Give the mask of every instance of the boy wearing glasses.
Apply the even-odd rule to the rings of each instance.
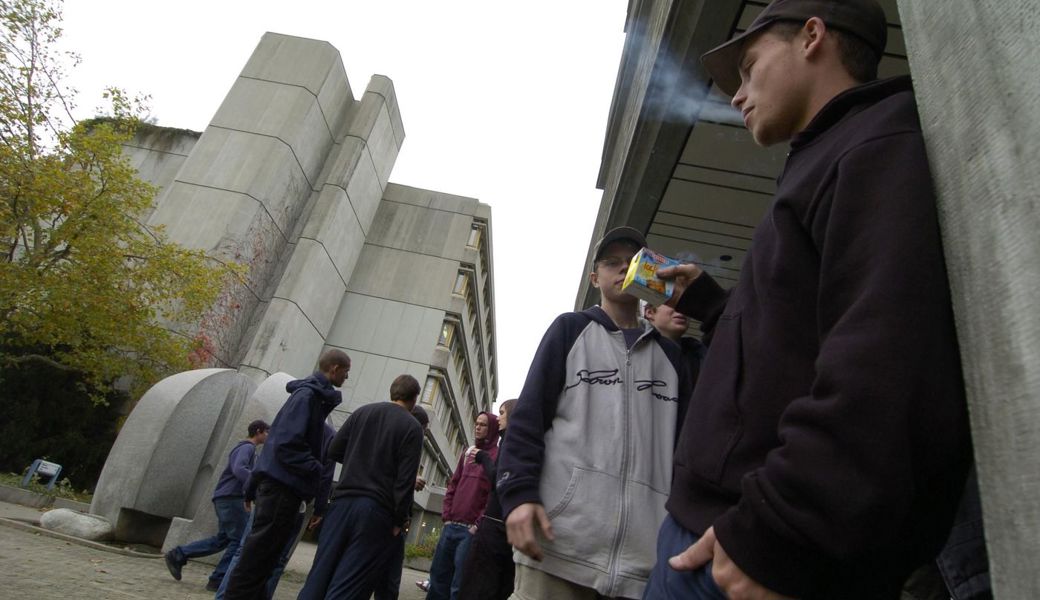
[[[624,226],[610,231],[596,245],[590,283],[601,291],[601,304],[584,311],[563,314],[550,325],[535,355],[525,384],[510,418],[510,442],[501,450],[497,487],[506,520],[509,541],[518,551],[514,598],[525,600],[552,598],[641,597],[654,557],[654,532],[664,518],[680,404],[691,394],[685,370],[680,368],[679,348],[639,318],[639,299],[621,292],[630,259],[647,243],[639,231]]]

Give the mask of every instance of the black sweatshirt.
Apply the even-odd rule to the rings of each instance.
[[[667,509],[684,527],[698,534],[713,525],[719,542],[742,570],[770,589],[799,598],[841,598],[894,597],[911,570],[935,556],[944,543],[963,485],[970,449],[963,384],[932,184],[909,77],[860,85],[832,99],[794,141],[772,205],[757,229],[738,284],[728,296],[705,274],[681,296],[677,310],[702,321],[710,345],[676,450],[673,485]]]
[[[332,495],[333,500],[347,496],[365,496],[375,499],[393,515],[395,526],[402,526],[410,517],[414,487],[422,448],[423,430],[416,419],[404,408],[392,402],[380,402],[366,405],[353,412],[337,433],[328,450],[330,457],[343,464],[340,479]]]

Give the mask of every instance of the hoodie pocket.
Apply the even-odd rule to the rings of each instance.
[[[703,479],[715,484],[721,484],[727,459],[736,446],[743,432],[742,419],[738,401],[740,390],[743,358],[742,345],[741,314],[722,315],[717,322],[708,356],[701,370],[695,393],[689,407],[678,446],[676,463]]]
[[[555,541],[545,543],[546,551],[574,562],[582,563],[603,568],[608,564],[610,547],[616,530],[620,493],[620,482],[618,478],[608,474],[574,466],[570,479],[562,497],[547,513],[552,525],[555,536]]]

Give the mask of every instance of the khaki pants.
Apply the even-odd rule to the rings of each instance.
[[[597,593],[594,589],[581,586],[539,570],[528,567],[520,564],[516,564],[515,582],[514,591],[508,600],[595,600],[605,598]]]

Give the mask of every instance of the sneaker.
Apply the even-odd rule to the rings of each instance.
[[[421,590],[428,593],[429,587],[429,580],[420,580],[415,582],[415,585]]]
[[[166,566],[175,580],[180,581],[182,578],[182,565],[176,560],[172,550],[164,554],[164,558]]]
[[[211,592],[218,592],[220,585],[220,581],[209,580],[206,585],[205,590]]]

